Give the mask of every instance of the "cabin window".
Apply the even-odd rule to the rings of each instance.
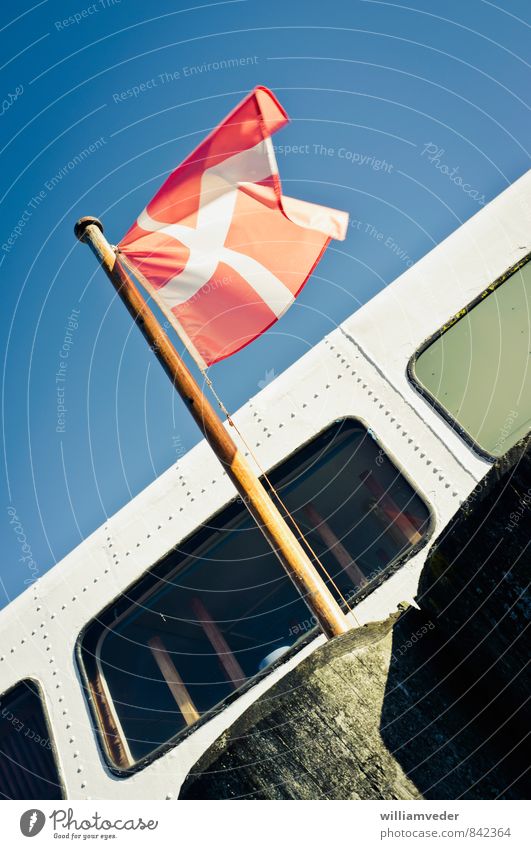
[[[512,268],[428,342],[410,364],[410,375],[419,389],[464,437],[483,453],[492,457],[500,457],[530,430],[531,424],[531,261],[529,256]]]
[[[0,797],[5,799],[28,800],[37,799],[50,800],[63,798],[50,734],[44,713],[41,697],[37,686],[32,680],[24,680],[0,697]]]
[[[232,696],[304,638],[315,626],[308,609],[239,500],[234,502],[163,559],[152,571],[90,623],[79,643],[79,657],[93,710],[108,757],[114,765],[126,770],[207,715],[219,710]],[[340,592],[330,586],[336,597],[353,605],[360,596],[367,593],[426,535],[429,524],[428,509],[362,424],[347,419],[333,425],[275,469],[269,476]]]

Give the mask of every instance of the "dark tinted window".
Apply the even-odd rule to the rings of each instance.
[[[241,503],[235,502],[176,550],[89,626],[81,643],[81,659],[86,672],[92,703],[111,760],[125,767],[147,755],[213,709],[289,649],[314,626],[308,609]],[[399,558],[421,541],[430,521],[427,508],[362,425],[345,420],[334,425],[276,469],[270,477],[336,586],[330,586],[340,601],[346,597],[352,605],[360,594],[366,593]]]
[[[62,794],[53,752],[52,742],[45,718],[38,688],[32,681],[24,680],[0,698],[0,796],[5,799],[29,800],[36,799],[62,799]]]

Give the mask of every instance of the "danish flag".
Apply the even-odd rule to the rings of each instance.
[[[164,313],[194,358],[203,368],[230,356],[264,333],[292,305],[332,238],[344,239],[348,222],[347,213],[283,196],[271,136],[288,122],[288,117],[270,90],[259,86],[245,98],[206,139],[173,171],[117,247],[120,256]]]

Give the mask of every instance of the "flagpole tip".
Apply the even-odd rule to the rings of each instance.
[[[89,225],[94,225],[98,227],[103,234],[104,230],[103,225],[99,219],[93,216],[86,216],[79,219],[76,223],[74,227],[74,231],[75,235],[78,240],[83,241],[84,235],[86,230]]]

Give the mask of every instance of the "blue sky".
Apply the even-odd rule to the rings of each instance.
[[[47,0],[3,4],[1,15],[1,229],[2,473],[0,606],[18,594],[198,441],[200,435],[87,249],[73,240],[73,224],[82,214],[102,217],[109,240],[117,243],[165,177],[246,92],[259,83],[272,87],[293,120],[275,139],[285,193],[350,211],[348,240],[332,245],[296,304],[274,328],[244,352],[212,368],[212,377],[228,408],[237,409],[266,380],[281,371],[529,168],[530,10],[527,0],[446,0],[409,0],[412,4],[355,0],[327,4],[310,0],[242,0],[214,3],[124,0]],[[61,363],[65,395],[64,432],[58,432],[57,383]],[[88,149],[81,162],[73,165],[74,156]]]

